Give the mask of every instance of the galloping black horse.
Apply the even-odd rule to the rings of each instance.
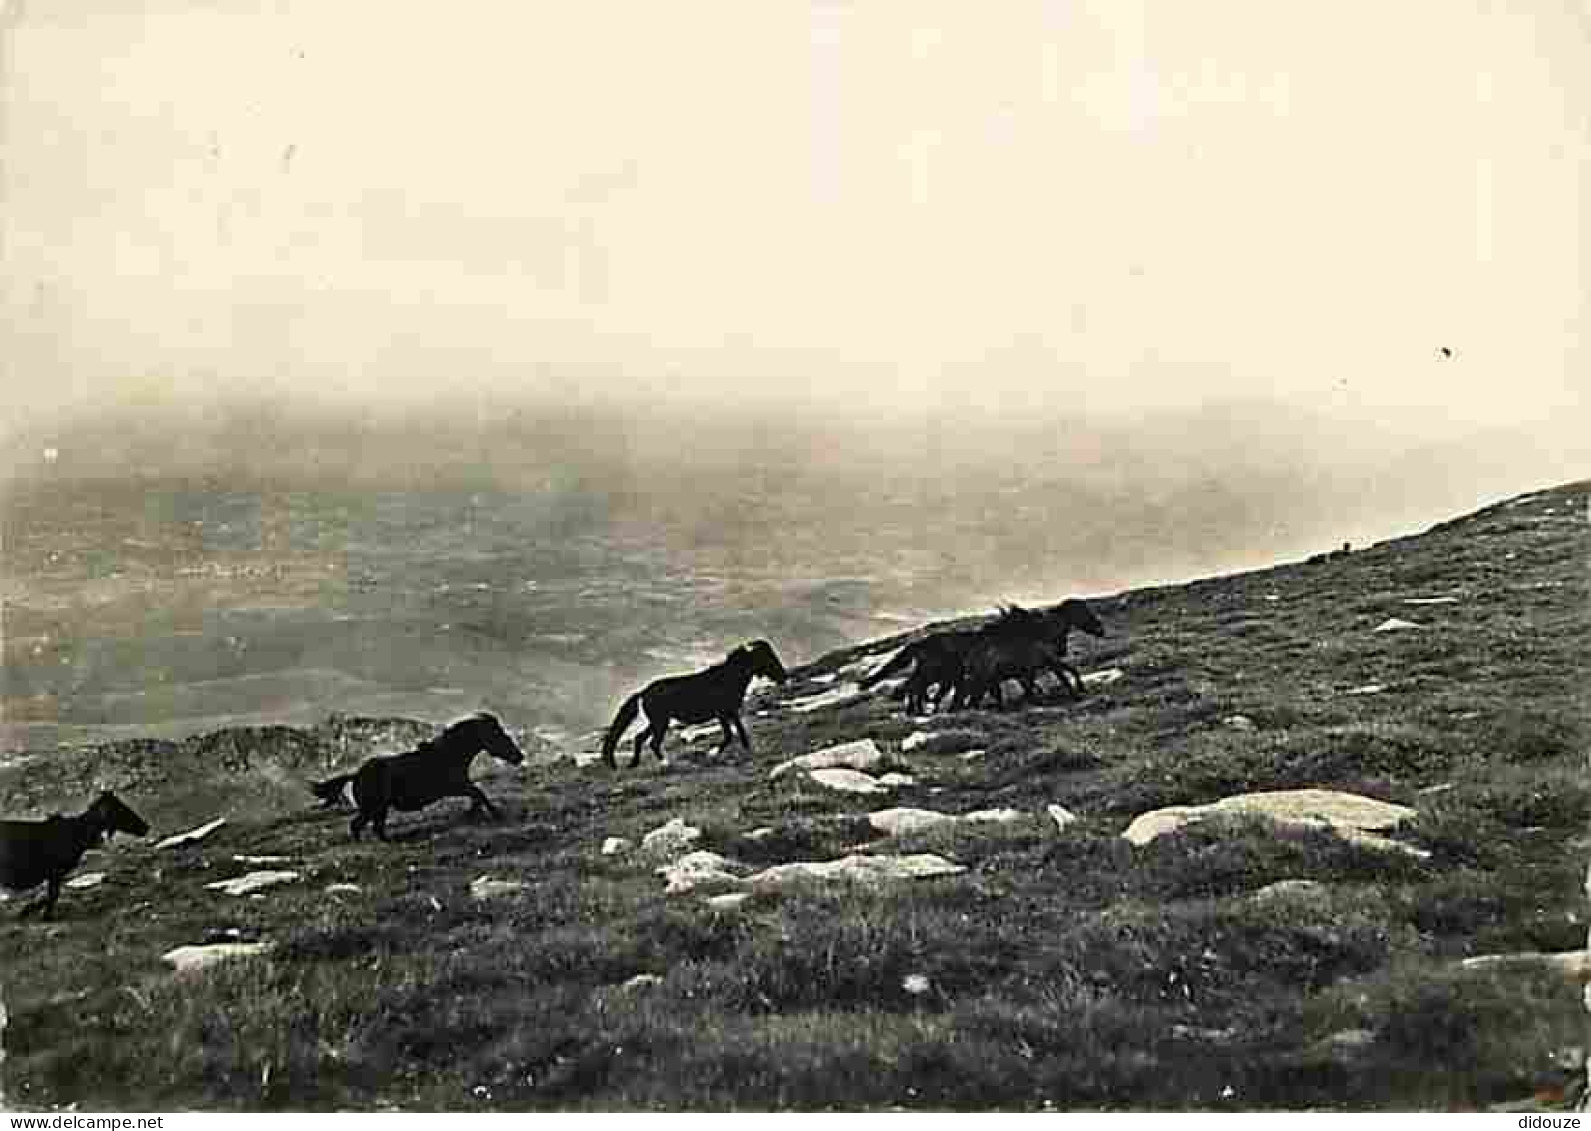
[[[323,801],[334,802],[349,783],[359,812],[351,821],[350,832],[357,841],[364,826],[370,823],[379,839],[386,841],[386,821],[389,809],[414,812],[446,797],[469,797],[472,801],[470,815],[484,812],[496,816],[498,811],[468,776],[473,757],[483,751],[511,765],[521,765],[524,755],[493,715],[483,712],[451,725],[410,752],[370,758],[353,771],[310,786]]]
[[[912,670],[901,692],[907,713],[915,715],[925,713],[930,689],[938,687],[932,701],[936,708],[946,695],[962,682],[965,656],[976,644],[980,632],[973,630],[952,630],[934,634],[905,646],[882,667],[858,683],[865,690],[911,665]]]
[[[973,647],[965,654],[963,678],[951,703],[952,710],[978,705],[986,694],[992,695],[997,707],[1004,706],[1001,685],[1007,678],[1020,681],[1030,702],[1039,698],[1036,676],[1045,669],[1054,673],[1069,695],[1075,699],[1083,693],[1082,676],[1064,659],[1069,631],[1074,628],[1097,637],[1105,636],[1105,628],[1084,601],[1073,598],[1048,611],[1034,612],[1014,605],[1004,609],[999,617],[980,632]]]
[[[722,728],[722,741],[716,753],[722,753],[732,742],[731,726],[748,752],[752,746],[739,714],[750,680],[760,675],[782,683],[789,675],[768,641],[760,640],[743,645],[728,654],[723,661],[695,674],[660,678],[626,699],[603,740],[602,754],[609,768],[617,768],[614,753],[623,734],[636,717],[639,709],[644,708],[648,724],[636,737],[630,767],[638,766],[647,740],[659,762],[664,762],[662,743],[672,720],[695,724],[716,719]]]
[[[19,892],[47,883],[45,896],[22,909],[23,917],[42,911],[44,918],[52,917],[64,878],[78,864],[85,852],[117,832],[143,837],[148,831],[148,823],[112,793],[106,790],[83,813],[73,816],[54,815],[41,821],[0,821],[0,886]]]

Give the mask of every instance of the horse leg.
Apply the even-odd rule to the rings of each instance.
[[[375,811],[370,819],[377,838],[383,842],[387,842],[386,824],[388,809],[384,806]]]
[[[721,743],[713,752],[714,758],[722,756],[734,740],[734,737],[728,717],[722,715],[717,718],[721,729]]]
[[[671,721],[666,715],[654,726],[650,745],[653,753],[660,764],[667,766],[667,761],[662,749],[665,736]]]
[[[61,890],[61,879],[53,877],[47,880],[46,893],[32,903],[24,907],[20,913],[18,918],[26,918],[36,914],[45,919],[53,918],[54,909]]]
[[[752,746],[750,742],[749,737],[742,721],[738,715],[732,715],[730,718],[736,730],[744,748],[748,753],[752,750]]]
[[[637,734],[633,742],[633,753],[629,765],[631,769],[639,765],[644,747],[646,742],[651,735],[655,725],[649,719],[647,727]]]
[[[500,817],[500,813],[479,787],[471,783],[467,788],[465,795],[472,798],[471,815],[483,810],[489,815],[495,818]]]

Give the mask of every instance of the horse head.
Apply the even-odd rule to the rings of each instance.
[[[523,752],[509,735],[495,716],[483,711],[474,716],[472,720],[475,740],[485,752],[511,765],[520,766],[524,760]]]
[[[109,790],[102,793],[90,806],[89,810],[107,839],[116,832],[137,836],[144,836],[150,830],[147,822]]]
[[[1105,627],[1090,607],[1081,599],[1069,598],[1055,608],[1053,615],[1065,625],[1096,637],[1103,637],[1107,634]]]
[[[746,644],[737,650],[739,656],[744,657],[743,662],[748,663],[751,674],[755,676],[759,675],[780,683],[785,682],[788,678],[788,672],[770,644],[765,640],[758,640]]]

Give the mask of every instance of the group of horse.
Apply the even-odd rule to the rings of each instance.
[[[1071,629],[1103,637],[1105,629],[1085,602],[1073,599],[1043,612],[1010,605],[980,629],[937,632],[907,645],[860,684],[864,689],[911,668],[901,693],[909,713],[922,713],[931,698],[936,711],[948,696],[950,710],[976,707],[988,697],[1003,707],[1002,684],[1011,679],[1021,684],[1029,701],[1039,700],[1038,675],[1049,670],[1074,699],[1082,693],[1082,677],[1064,658]],[[416,811],[450,796],[470,799],[470,815],[497,815],[497,809],[468,775],[473,760],[482,751],[514,767],[523,764],[524,754],[496,717],[484,711],[455,723],[411,751],[369,758],[353,771],[310,784],[314,794],[328,807],[349,799],[357,810],[349,828],[356,841],[367,825],[384,842],[390,811]],[[734,649],[722,661],[694,674],[658,678],[625,700],[602,740],[602,758],[613,769],[618,742],[643,710],[647,725],[636,735],[629,766],[637,766],[647,745],[662,763],[664,738],[673,722],[698,724],[716,721],[721,729],[720,754],[737,738],[749,753],[752,743],[740,716],[750,682],[760,676],[782,684],[790,675],[769,642],[760,639]],[[45,884],[47,893],[21,913],[52,916],[64,879],[88,851],[118,832],[142,837],[149,829],[146,821],[108,790],[81,814],[28,821],[0,820],[0,887],[23,892]]]

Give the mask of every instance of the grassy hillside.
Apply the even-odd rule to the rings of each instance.
[[[756,753],[718,759],[673,737],[674,765],[617,772],[538,757],[522,772],[481,761],[476,774],[506,813],[499,823],[464,823],[458,802],[395,821],[396,843],[349,842],[344,815],[311,808],[295,781],[395,738],[394,724],[235,732],[184,745],[144,744],[0,768],[2,811],[81,805],[90,789],[112,784],[166,832],[220,812],[233,819],[203,843],[170,850],[118,842],[79,869],[108,874],[98,887],[65,893],[55,924],[0,915],[0,968],[8,1010],[4,1090],[13,1103],[126,1109],[417,1108],[1469,1108],[1558,1099],[1586,1027],[1577,985],[1531,966],[1467,969],[1469,955],[1584,948],[1587,833],[1586,483],[1524,497],[1349,556],[1099,599],[1110,637],[1078,646],[1082,669],[1123,672],[1082,700],[910,720],[887,695],[804,712],[789,703],[843,686],[852,664],[889,653],[904,637],[825,656],[747,705]],[[670,894],[639,848],[604,855],[606,837],[639,838],[678,816],[739,870],[867,854],[937,853],[965,871],[889,885],[797,884],[727,907],[707,902],[717,888]],[[1393,836],[1416,853],[1248,819],[1208,821],[1136,848],[1119,835],[1137,813],[1245,792],[1305,787],[1345,789],[1415,809]],[[834,792],[800,775],[768,776],[786,757],[870,737],[911,780],[878,797]],[[1014,808],[1018,819],[882,836],[865,814],[899,805],[951,813]],[[207,938],[271,942],[269,955],[174,975],[160,954]],[[301,878],[253,897],[229,898],[203,885],[250,870],[236,855],[282,856]],[[470,893],[481,876],[524,885],[486,900]],[[1055,803],[1079,817],[1063,830],[1045,812]],[[1421,627],[1376,633],[1392,617]]]

